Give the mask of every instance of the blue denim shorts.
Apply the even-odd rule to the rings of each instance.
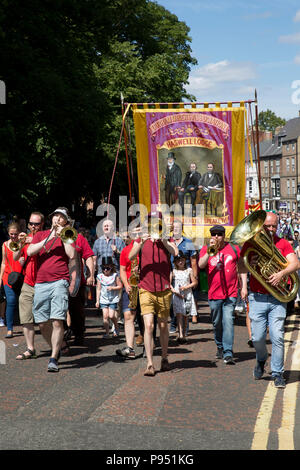
[[[68,310],[69,286],[69,282],[66,280],[57,280],[59,281],[40,283],[35,284],[33,307],[33,315],[36,323],[41,323],[46,322],[49,320],[66,320],[67,310]]]
[[[113,303],[111,304],[100,304],[100,308],[102,309],[105,308],[109,308],[115,310],[119,309],[118,308],[118,304],[117,303]]]

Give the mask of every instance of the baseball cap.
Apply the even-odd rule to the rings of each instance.
[[[220,225],[216,225],[212,227],[211,226],[210,231],[211,235],[212,233],[216,233],[225,234],[225,230],[224,226]]]
[[[50,214],[49,213],[49,217],[51,217],[55,214],[58,213],[62,215],[66,218],[67,221],[70,221],[70,217],[68,211],[68,209],[64,207],[58,207],[57,209]]]

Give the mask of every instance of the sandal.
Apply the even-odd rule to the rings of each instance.
[[[23,360],[32,359],[36,359],[37,357],[35,349],[32,350],[28,348],[24,353],[20,354],[16,357],[16,360]],[[26,354],[27,353],[29,354]]]
[[[144,373],[144,376],[155,376],[155,370],[153,366],[154,365],[149,365],[151,366],[148,366]]]

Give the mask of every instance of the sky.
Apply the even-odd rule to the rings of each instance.
[[[157,0],[158,3],[177,16],[180,21],[184,21],[190,29],[192,54],[197,60],[198,64],[192,67],[186,90],[194,95],[199,102],[254,100],[254,90],[257,90],[259,112],[270,109],[278,116],[287,119],[298,117],[300,109],[300,0],[290,0],[214,0]]]

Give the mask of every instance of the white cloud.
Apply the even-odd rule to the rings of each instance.
[[[247,87],[247,93],[250,89],[254,89],[247,83],[243,83],[256,78],[256,71],[254,65],[248,62],[231,62],[227,60],[223,60],[215,63],[210,63],[196,69],[190,74],[188,90],[191,93],[197,96],[206,92],[222,92],[225,87],[227,91],[231,86],[236,91],[242,87]]]
[[[295,17],[294,18],[294,22],[300,22],[300,11],[299,9],[296,13]]]
[[[295,44],[300,43],[300,32],[296,33],[293,33],[295,34],[281,36],[279,37],[279,41],[280,43]]]
[[[295,55],[294,62],[295,64],[300,65],[300,55],[299,53],[296,57]]]

